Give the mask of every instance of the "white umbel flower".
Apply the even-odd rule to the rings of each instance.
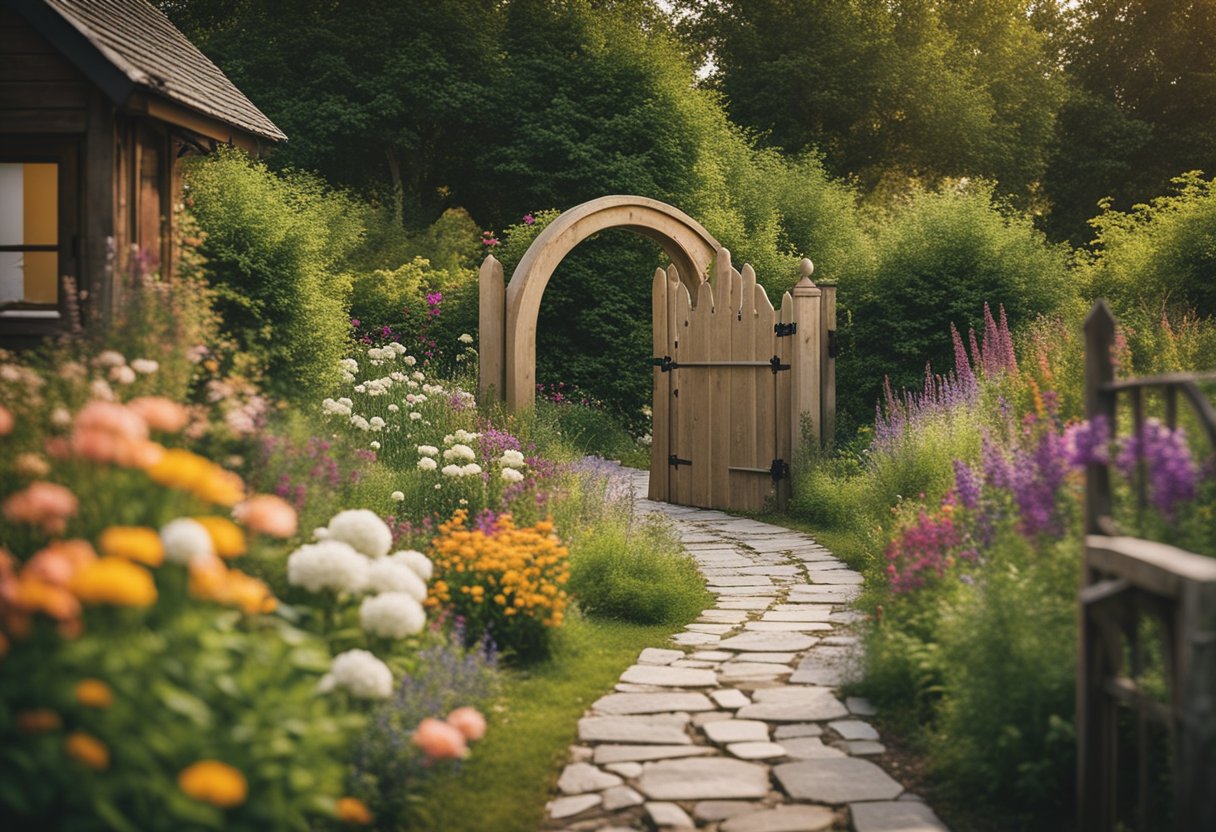
[[[146,375],[157,372],[159,368],[159,363],[154,360],[141,358],[137,358],[130,363],[131,368],[138,373]]]
[[[499,461],[501,465],[511,468],[517,468],[522,467],[526,464],[524,456],[519,450],[509,449],[503,452]]]
[[[352,509],[340,512],[331,519],[328,525],[331,540],[337,540],[347,543],[359,552],[370,557],[379,558],[387,554],[392,544],[392,535],[386,523],[373,511],[366,509]]]
[[[302,546],[290,555],[287,562],[287,577],[290,584],[303,587],[311,592],[326,590],[355,593],[363,590],[367,583],[369,561],[347,543],[337,540],[324,540],[317,543]]]
[[[462,467],[462,475],[467,476],[472,476],[479,475],[483,472],[481,466],[475,463],[468,463]]]
[[[473,461],[476,457],[475,453],[471,447],[465,444],[458,443],[449,448],[444,451],[443,456],[444,460],[449,462],[458,461]]]
[[[436,446],[428,445],[417,445],[417,451],[421,456],[434,457],[438,455],[439,450]]]
[[[438,466],[436,460],[430,457],[423,457],[418,460],[417,467],[420,469],[426,471],[434,471]]]
[[[402,550],[389,555],[387,559],[405,565],[424,581],[429,582],[433,576],[434,567],[432,561],[419,551],[413,550]]]
[[[373,593],[393,592],[406,594],[419,602],[425,601],[427,594],[427,588],[422,578],[413,571],[408,564],[388,558],[383,558],[372,562],[368,570],[367,589]]]
[[[360,607],[360,623],[364,630],[373,635],[388,638],[401,638],[421,632],[426,622],[425,613],[420,603],[408,594],[403,592],[389,592],[365,598]]]
[[[501,478],[508,483],[516,483],[522,481],[524,478],[524,474],[517,469],[506,467],[501,470]]]
[[[390,496],[391,499],[396,502],[401,502],[405,500],[405,494],[401,491],[393,491]]]
[[[387,665],[368,651],[360,649],[352,649],[336,656],[331,664],[331,672],[334,687],[347,689],[354,697],[368,699],[385,699],[391,697],[393,685],[392,673]]]
[[[468,333],[463,333],[458,337],[458,341],[463,344],[470,345],[472,344],[474,340],[472,335]]]
[[[181,565],[187,565],[195,558],[206,558],[215,556],[214,544],[210,535],[202,524],[190,518],[176,518],[161,528],[160,535],[167,561]]]
[[[442,474],[449,477],[459,477],[463,475],[463,471],[462,467],[454,464],[447,464],[441,470]]]

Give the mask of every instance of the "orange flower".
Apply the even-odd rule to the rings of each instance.
[[[196,496],[208,502],[229,507],[234,506],[245,497],[245,485],[242,479],[234,472],[228,471],[217,465],[212,465],[207,475],[193,490]]]
[[[59,729],[63,723],[60,717],[56,712],[46,708],[39,708],[18,712],[16,716],[16,723],[19,730],[23,733],[33,735],[45,733]]]
[[[420,748],[429,760],[465,758],[469,753],[464,735],[451,725],[434,718],[426,718],[419,724],[412,738],[412,743]]]
[[[36,453],[26,452],[17,456],[15,463],[15,470],[21,475],[33,477],[43,477],[50,473],[50,466],[44,458]]]
[[[4,501],[3,512],[6,518],[15,522],[22,522],[41,527],[45,533],[55,535],[65,531],[67,519],[75,515],[79,506],[79,501],[71,491],[63,486],[43,481],[33,483],[25,489],[12,494]]]
[[[104,555],[123,558],[154,567],[163,564],[165,555],[164,548],[160,536],[155,530],[144,527],[122,526],[111,526],[103,531],[98,542]]]
[[[290,538],[296,534],[298,523],[297,513],[293,507],[279,496],[259,494],[249,498],[235,508],[233,513],[237,521],[243,524],[251,531],[283,539]]]
[[[178,781],[179,788],[187,795],[196,800],[222,808],[229,808],[239,805],[245,801],[247,796],[247,782],[244,776],[238,769],[217,760],[205,760],[194,763],[179,774]]]
[[[156,396],[137,397],[130,401],[127,406],[142,417],[153,430],[169,433],[175,433],[183,429],[189,420],[189,414],[186,408],[180,404],[168,398]]]
[[[41,580],[37,578],[23,576],[15,585],[11,599],[13,606],[28,613],[41,612],[60,621],[76,618],[80,613],[80,604],[76,597],[62,587]]]
[[[15,420],[11,412],[4,406],[0,404],[0,436],[6,436],[11,433],[14,428]]]
[[[112,604],[118,606],[147,607],[155,603],[157,596],[156,586],[150,573],[141,567],[125,559],[114,557],[104,557],[84,567],[74,576],[71,586],[72,590],[81,601],[88,604]]]
[[[367,807],[361,800],[353,797],[343,797],[337,800],[337,815],[339,820],[345,823],[356,825],[370,825],[374,819]]]
[[[216,516],[197,516],[193,518],[206,529],[213,542],[216,552],[220,557],[227,558],[237,557],[246,553],[248,549],[244,533],[237,525],[228,519]]]
[[[486,721],[483,715],[475,708],[467,706],[453,710],[446,719],[447,723],[458,730],[466,740],[475,741],[484,737],[486,730]]]
[[[82,763],[86,766],[96,771],[102,771],[109,767],[110,759],[110,753],[108,747],[98,739],[88,734],[78,731],[70,734],[65,741],[65,749],[68,756]]]
[[[206,477],[212,464],[208,459],[183,449],[173,448],[165,451],[160,460],[146,470],[152,480],[160,484],[185,490],[191,490]]]
[[[191,562],[190,567],[189,591],[193,597],[239,608],[247,615],[273,612],[277,605],[277,601],[263,581],[239,571],[227,569],[219,559],[215,557]]]
[[[115,699],[112,690],[104,681],[94,678],[86,678],[77,683],[74,692],[76,701],[83,706],[100,709],[104,709],[110,707]]]

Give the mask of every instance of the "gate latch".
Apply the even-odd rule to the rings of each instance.
[[[776,337],[787,337],[796,334],[797,330],[797,322],[791,322],[789,323],[775,323],[774,328]]]
[[[678,368],[679,365],[669,356],[651,358],[652,365],[660,368],[661,372],[669,372]]]
[[[772,372],[775,376],[780,371],[789,370],[792,366],[789,364],[783,364],[778,356],[774,355],[769,362]]]
[[[692,461],[690,460],[680,458],[674,454],[669,455],[669,465],[673,467],[677,467],[681,465],[692,465]]]
[[[790,472],[788,464],[783,459],[774,459],[771,466],[770,473],[773,482],[777,483],[781,480],[788,477]]]

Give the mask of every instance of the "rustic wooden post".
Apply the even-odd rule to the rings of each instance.
[[[820,351],[822,393],[820,416],[821,433],[820,438],[822,447],[831,447],[834,443],[836,420],[836,391],[835,374],[836,352],[836,285],[820,283],[821,300]]]
[[[505,335],[506,313],[506,287],[501,263],[491,255],[484,260],[479,274],[479,390],[483,403],[503,400],[505,395]]]
[[[1209,577],[1207,581],[1195,580],[1184,583],[1175,624],[1175,660],[1173,694],[1177,716],[1175,759],[1176,763],[1175,802],[1176,828],[1180,830],[1216,829],[1216,801],[1212,798],[1216,785],[1216,582]]]
[[[821,387],[821,291],[810,279],[814,267],[810,259],[802,259],[801,264],[802,277],[793,290],[793,322],[796,328],[791,338],[793,343],[791,362],[792,382],[790,434],[789,447],[793,453],[801,446],[803,417],[812,419],[812,436],[818,441],[822,438]]]
[[[1104,388],[1114,380],[1111,353],[1114,342],[1115,322],[1113,315],[1104,301],[1100,300],[1095,303],[1084,324],[1085,344],[1085,398],[1086,416],[1092,422],[1100,417],[1105,419],[1113,437],[1115,429],[1115,407],[1113,394]],[[1086,470],[1086,534],[1106,534],[1100,526],[1100,518],[1112,515],[1109,467],[1103,464],[1090,464]]]
[[[670,431],[670,373],[663,370],[662,365],[655,365],[652,371],[651,444],[651,458],[648,499],[656,501],[667,501],[670,495],[668,458],[671,452]],[[659,361],[670,356],[668,281],[667,272],[661,268],[656,270],[652,284],[652,356]]]

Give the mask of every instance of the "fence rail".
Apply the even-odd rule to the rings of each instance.
[[[1216,829],[1216,560],[1159,543],[1120,535],[1114,517],[1109,463],[1094,463],[1087,466],[1085,559],[1079,601],[1079,641],[1077,702],[1078,782],[1079,828],[1085,832],[1115,832],[1116,828],[1146,832],[1155,819],[1149,816],[1159,772],[1152,770],[1149,749],[1149,728],[1155,724],[1166,730],[1172,758],[1173,828],[1181,832]],[[1130,400],[1133,433],[1138,436],[1144,428],[1144,391],[1157,390],[1164,396],[1167,425],[1177,427],[1179,395],[1188,403],[1216,451],[1216,411],[1197,384],[1216,379],[1216,375],[1174,374],[1115,381],[1112,357],[1116,322],[1105,302],[1097,302],[1086,321],[1085,402],[1091,425],[1104,418],[1116,436],[1120,394]],[[1135,786],[1130,817],[1120,817],[1120,712],[1131,713],[1136,733]],[[1155,697],[1144,683],[1147,656],[1158,646],[1164,659],[1165,700]],[[1141,509],[1147,504],[1146,465],[1141,455],[1133,482]],[[1146,644],[1145,620],[1156,623],[1156,645]],[[1143,454],[1143,442],[1136,442],[1137,452]]]

